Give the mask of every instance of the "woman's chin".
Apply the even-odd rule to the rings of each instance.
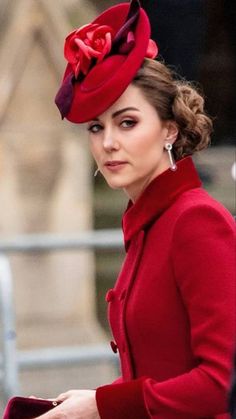
[[[114,182],[115,183],[107,182],[108,185],[111,189],[116,190],[123,189],[123,186],[119,184]]]
[[[124,182],[117,180],[119,179],[105,179],[108,185],[111,189],[117,190],[119,189],[123,189],[127,186],[127,182],[122,181]]]

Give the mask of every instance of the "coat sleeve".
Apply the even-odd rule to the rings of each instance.
[[[184,374],[162,382],[158,382],[150,378],[143,378],[120,384],[101,387],[97,390],[97,403],[101,418],[144,419],[148,418],[163,419],[187,419],[199,417],[205,418],[219,415],[227,411],[227,392],[229,386],[236,330],[236,310],[235,229],[234,223],[226,211],[220,211],[210,206],[203,205],[185,211],[177,221],[173,237],[172,256],[171,262],[177,286],[188,314],[191,333],[191,344],[194,357],[196,361],[196,367]]]

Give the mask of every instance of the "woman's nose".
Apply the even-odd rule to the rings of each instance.
[[[110,131],[104,133],[103,144],[104,149],[107,151],[117,150],[119,147],[119,143],[117,139],[115,139],[114,135],[115,134]]]

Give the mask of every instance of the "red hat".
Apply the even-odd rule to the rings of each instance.
[[[145,11],[141,8],[138,0],[132,0],[131,3],[122,3],[108,9],[95,19],[92,23],[74,31],[68,35],[65,41],[64,54],[68,62],[61,86],[55,98],[55,102],[59,109],[63,118],[75,123],[81,123],[93,119],[110,107],[122,94],[135,76],[145,57],[154,58],[158,52],[155,42],[150,39],[150,23]]]

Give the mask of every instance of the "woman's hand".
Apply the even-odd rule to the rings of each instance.
[[[71,390],[61,394],[54,401],[62,401],[62,403],[50,411],[44,414],[36,419],[100,419],[99,413],[98,413],[95,395],[95,390]]]

